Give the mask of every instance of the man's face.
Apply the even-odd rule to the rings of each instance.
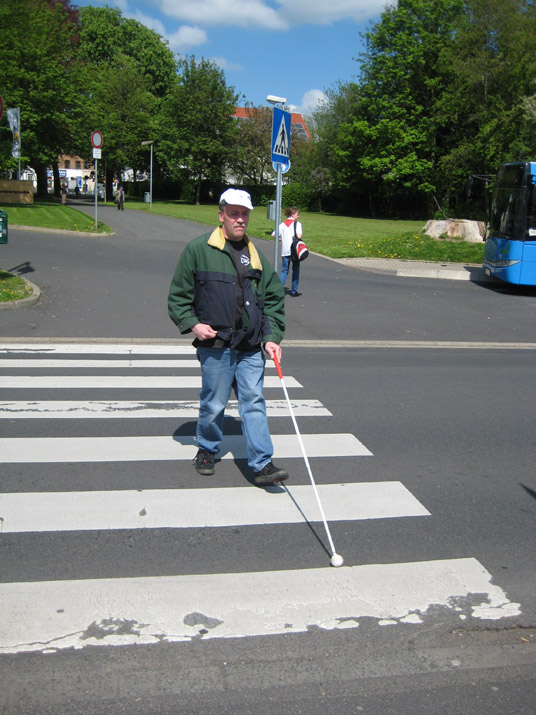
[[[242,240],[246,232],[249,220],[250,210],[245,207],[237,205],[225,205],[224,210],[219,212],[219,218],[222,224],[222,231],[227,240],[238,241]]]

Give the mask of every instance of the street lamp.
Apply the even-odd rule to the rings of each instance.
[[[281,164],[277,162],[276,185],[275,220],[274,245],[274,269],[278,271],[278,259],[279,237],[279,226],[281,219],[281,208],[282,186],[282,173]],[[275,107],[277,105],[284,105],[286,102],[286,98],[281,97],[274,95],[268,95],[265,99]]]
[[[140,145],[145,146],[150,145],[150,203],[150,211],[152,208],[152,180],[153,168],[152,170],[153,164],[153,140],[149,140],[147,141],[143,141]]]
[[[279,97],[274,95],[267,95],[266,100],[274,105],[277,104],[285,104],[286,102],[286,98]]]

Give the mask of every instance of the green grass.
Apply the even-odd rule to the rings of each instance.
[[[0,269],[0,303],[23,299],[29,297],[31,294],[31,290],[23,279]]]
[[[70,230],[82,232],[95,232],[94,219],[70,206],[64,206],[56,203],[44,201],[26,205],[3,205],[3,210],[8,214],[8,232],[11,225],[30,226],[64,230]],[[97,232],[111,233],[110,228],[98,220],[97,227]]]
[[[359,257],[376,257],[437,262],[481,263],[483,256],[483,243],[469,243],[461,240],[433,239],[421,233],[426,221],[390,220],[355,218],[308,212],[299,212],[304,230],[304,240],[312,251],[334,258]],[[217,220],[217,207],[213,205],[193,205],[180,202],[152,202],[152,212],[215,226]],[[248,232],[251,236],[271,240],[271,234],[274,229],[274,222],[266,218],[266,207],[256,207],[251,214]],[[148,204],[130,200],[125,206],[131,209],[150,211]]]

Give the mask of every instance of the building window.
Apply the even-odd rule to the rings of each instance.
[[[70,169],[70,160],[65,160],[64,163],[65,169]]]
[[[75,163],[75,167],[76,169],[80,169],[82,168],[81,165],[81,161],[76,161]]]

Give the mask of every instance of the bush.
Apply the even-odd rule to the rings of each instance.
[[[303,209],[309,208],[313,201],[313,197],[309,188],[303,183],[296,182],[283,186],[282,191],[282,207],[287,208],[293,206]]]

